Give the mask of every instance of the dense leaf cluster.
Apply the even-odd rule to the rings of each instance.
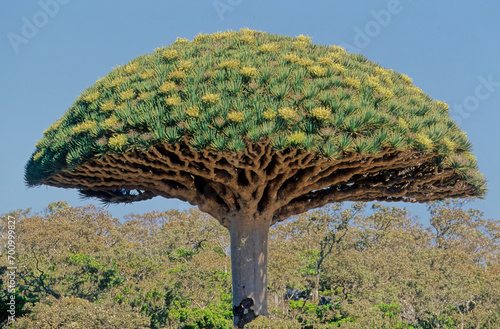
[[[301,215],[271,228],[269,244],[269,283],[268,288],[269,318],[260,318],[251,324],[253,328],[493,328],[500,323],[499,235],[500,229],[498,221],[486,220],[478,210],[465,210],[462,203],[434,203],[429,206],[430,224],[426,229],[402,209],[375,204],[370,210],[361,202],[348,207],[339,204]],[[16,296],[16,321],[10,328],[231,328],[232,323],[229,242],[228,232],[213,219],[196,210],[156,212],[130,215],[121,223],[104,210],[91,206],[76,209],[60,202],[52,204],[41,214],[19,211],[8,214],[18,219],[16,227],[16,265],[18,269]],[[8,295],[3,273],[0,308],[3,322],[6,318],[6,302]],[[6,246],[6,234],[1,235],[2,254]],[[7,216],[2,216],[1,230],[5,232]],[[8,265],[6,257],[2,257],[2,273]]]
[[[125,65],[116,68],[82,93],[61,119],[47,129],[27,165],[26,178],[29,185],[35,185],[64,169],[72,169],[92,158],[137,150],[144,150],[159,143],[187,143],[195,150],[209,149],[215,152],[242,152],[248,143],[271,139],[274,149],[298,148],[310,150],[323,157],[340,158],[350,153],[377,155],[385,149],[418,150],[439,155],[439,164],[444,168],[452,168],[478,189],[476,195],[484,194],[484,180],[478,172],[475,157],[470,153],[471,145],[466,136],[448,116],[448,105],[426,95],[405,75],[383,68],[360,55],[349,54],[339,46],[314,45],[307,36],[287,37],[243,29],[238,32],[231,31],[197,36],[191,41],[180,39],[170,46],[157,49],[154,53],[138,57]]]

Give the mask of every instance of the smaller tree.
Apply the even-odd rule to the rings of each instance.
[[[339,244],[347,233],[350,221],[357,218],[364,208],[364,204],[359,202],[352,205],[350,209],[342,209],[342,203],[328,206],[313,212],[299,215],[297,220],[293,221],[291,225],[293,230],[297,233],[296,237],[305,249],[301,257],[305,260],[304,268],[300,269],[301,274],[307,278],[313,278],[308,280],[312,291],[312,299],[315,303],[319,301],[319,291],[321,288],[320,281],[324,263],[326,259],[336,252],[338,252]]]
[[[435,243],[438,248],[445,249],[451,249],[463,252],[472,257],[477,264],[482,264],[487,265],[491,260],[489,257],[499,252],[498,246],[500,242],[500,236],[497,235],[500,225],[498,221],[484,219],[484,214],[480,211],[476,209],[466,209],[466,205],[471,201],[470,198],[458,201],[452,201],[432,202],[428,207],[431,216],[430,223]]]

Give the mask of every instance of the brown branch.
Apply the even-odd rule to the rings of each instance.
[[[329,203],[335,202],[352,201],[395,201],[418,202],[427,202],[438,199],[447,198],[464,197],[473,191],[473,187],[462,181],[457,181],[451,186],[451,179],[446,179],[442,182],[442,178],[451,177],[448,171],[445,171],[431,179],[427,179],[427,185],[419,185],[407,186],[406,184],[400,187],[395,185],[390,181],[384,183],[380,183],[379,186],[372,186],[365,184],[346,184],[338,186],[334,186],[321,190],[311,192],[301,196],[293,200],[275,212],[273,223],[308,210],[321,207]]]
[[[188,140],[175,145],[164,143],[156,145],[144,152],[134,151],[119,155],[109,154],[99,159],[94,159],[70,171],[62,171],[42,183],[49,185],[68,188],[79,188],[84,195],[100,198],[109,202],[132,202],[149,199],[155,196],[180,199],[198,207],[227,225],[227,218],[243,212],[255,218],[274,216],[274,220],[282,220],[292,215],[333,202],[342,201],[371,201],[376,200],[429,201],[441,197],[464,196],[474,191],[474,187],[460,180],[457,173],[451,170],[439,170],[435,160],[437,154],[425,154],[414,151],[401,152],[393,150],[386,150],[376,156],[361,155],[352,153],[335,160],[321,157],[313,152],[297,149],[273,150],[269,140],[257,143],[249,143],[245,151],[238,153],[196,151],[190,148]]]

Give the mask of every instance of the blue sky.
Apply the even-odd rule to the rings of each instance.
[[[113,67],[124,64],[139,55],[152,52],[156,47],[169,45],[178,37],[192,39],[196,34],[239,29],[243,27],[284,35],[310,35],[314,43],[343,45],[348,51],[359,53],[387,68],[407,74],[424,92],[451,105],[450,114],[472,141],[480,170],[488,180],[489,192],[485,199],[474,202],[472,206],[481,210],[490,218],[500,219],[500,176],[497,169],[500,160],[498,132],[500,128],[500,19],[500,1],[413,1],[409,0],[355,1],[271,1],[253,0],[151,1],[42,0],[38,1],[3,1],[0,7],[0,106],[2,128],[0,134],[2,157],[0,172],[0,213],[31,207],[37,212],[53,201],[64,200],[74,206],[97,202],[79,199],[77,191],[45,187],[27,189],[23,183],[24,166],[45,129],[60,117],[84,89],[111,71]],[[107,210],[119,218],[130,212],[139,213],[173,208],[184,209],[190,205],[179,201],[157,198],[131,205],[109,206]],[[428,216],[425,205],[395,204],[408,209],[425,223]]]

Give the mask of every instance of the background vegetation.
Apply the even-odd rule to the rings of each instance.
[[[479,210],[463,210],[464,201],[429,204],[430,227],[423,227],[403,209],[376,204],[370,209],[360,202],[348,207],[338,204],[296,217],[272,227],[270,235],[269,262],[269,319],[262,318],[251,324],[256,328],[495,328],[500,322],[500,226],[498,221],[485,219]],[[8,291],[6,283],[7,214],[17,218],[16,236],[18,276],[16,294],[17,320],[10,328],[232,328],[229,233],[212,218],[194,209],[182,212],[173,210],[130,215],[121,223],[104,210],[93,206],[74,208],[62,201],[49,205],[43,213],[35,214],[28,210],[11,212],[2,216],[0,316],[5,326]]]

